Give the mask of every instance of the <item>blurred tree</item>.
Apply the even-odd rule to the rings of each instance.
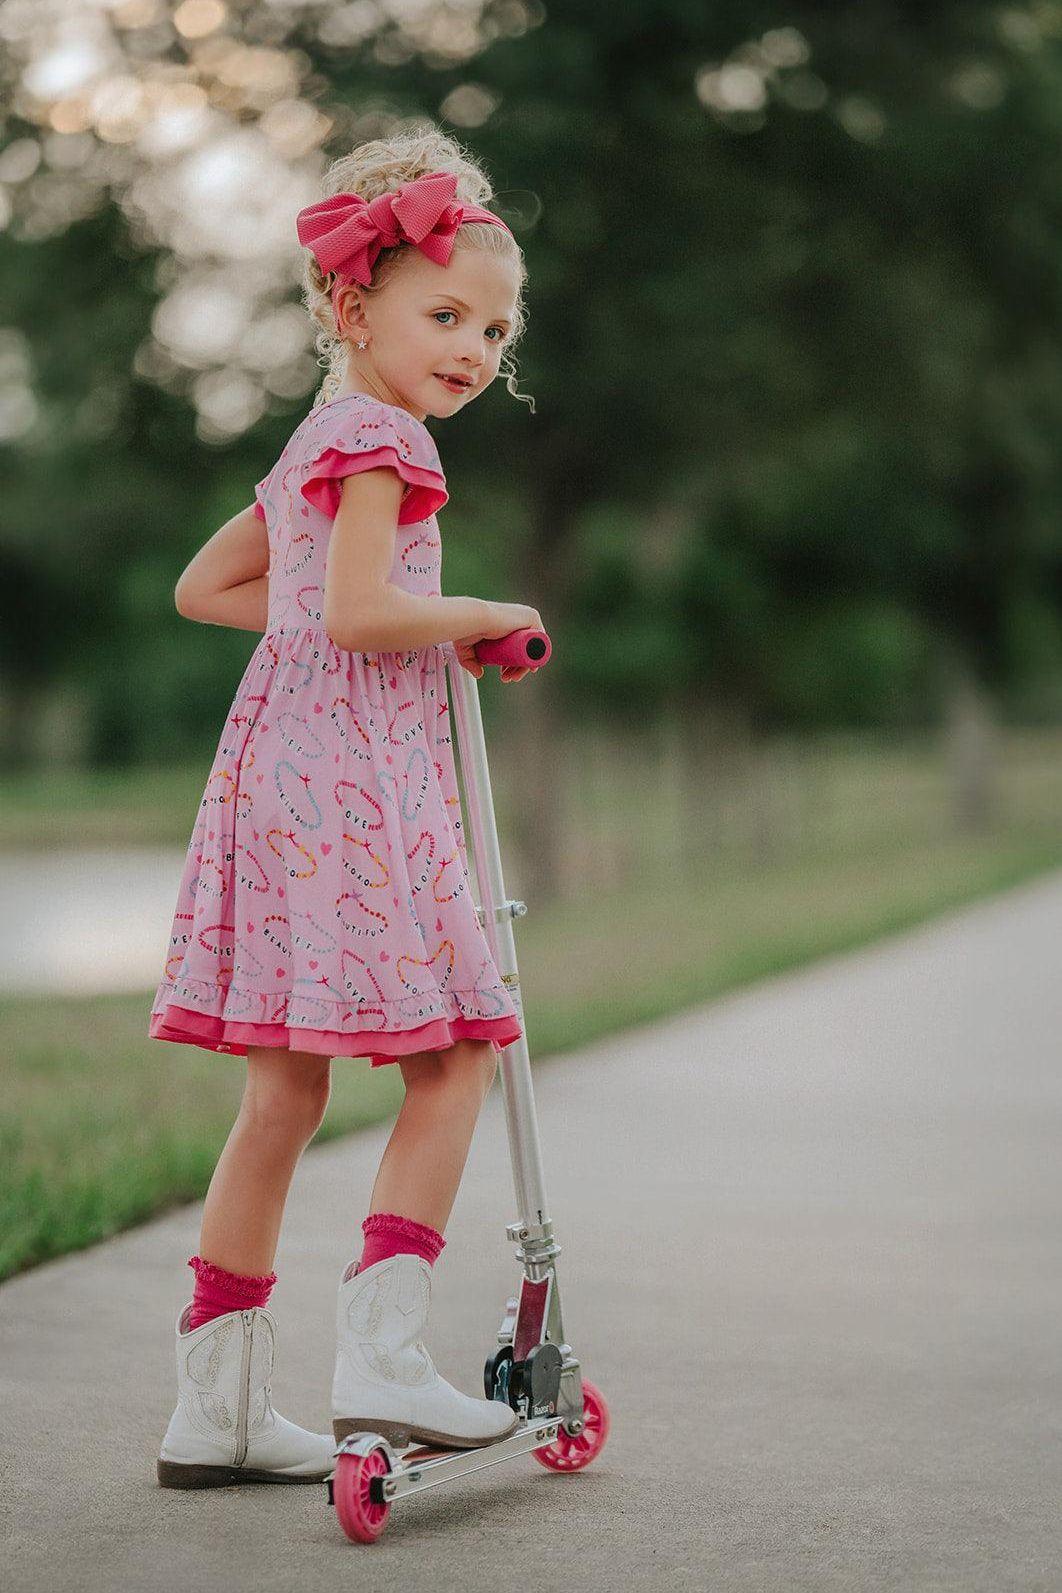
[[[653,603],[645,584],[610,603],[572,568],[580,515],[604,498],[649,513],[664,498],[686,513],[689,533],[671,584],[673,641],[659,691],[684,694],[693,740],[703,706],[720,700],[743,709],[753,725],[920,720],[937,708],[972,725],[969,701],[1013,688],[1025,660],[1010,617],[1040,581],[1053,593],[1056,637],[1062,540],[1048,510],[1062,493],[1056,437],[1062,417],[1058,152],[1062,6],[1001,9],[993,4],[737,5],[566,5],[535,38],[497,45],[479,63],[502,102],[477,139],[489,160],[543,193],[543,219],[529,243],[534,317],[525,373],[542,409],[536,425],[508,413],[502,454],[534,503],[519,583],[548,616],[600,632],[611,623],[633,642],[632,613]],[[547,744],[552,697],[601,688],[591,672],[544,678],[521,704]],[[958,782],[960,815],[987,814],[988,759],[973,752]],[[542,858],[555,825],[555,771],[541,755],[533,851]],[[625,695],[623,669],[609,679]]]

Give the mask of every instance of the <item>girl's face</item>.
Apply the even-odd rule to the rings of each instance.
[[[356,287],[339,295],[348,329],[350,351],[347,382],[357,391],[362,383],[384,401],[405,408],[422,421],[427,414],[446,418],[473,401],[494,380],[512,323],[519,289],[517,262],[458,244],[444,268],[413,248],[379,293],[362,298]],[[366,338],[368,348],[359,351],[355,346],[359,336]],[[449,377],[464,378],[462,385],[442,380]]]

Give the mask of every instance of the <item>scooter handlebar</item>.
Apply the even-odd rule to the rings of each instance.
[[[546,631],[533,627],[526,627],[514,631],[501,638],[483,639],[476,644],[475,657],[480,663],[536,669],[543,666],[551,656],[551,643]]]

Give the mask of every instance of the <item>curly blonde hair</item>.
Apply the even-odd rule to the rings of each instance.
[[[430,123],[422,123],[394,135],[362,143],[328,167],[322,181],[322,199],[338,193],[357,193],[368,202],[425,174],[444,170],[457,178],[456,200],[487,208],[492,195],[491,184],[482,169],[458,143]],[[314,340],[319,363],[328,370],[314,401],[314,408],[329,399],[344,377],[348,350],[337,328],[330,294],[336,273],[322,271],[314,255],[306,251],[301,292],[304,305],[319,329]],[[522,294],[527,275],[523,254],[514,238],[502,228],[486,222],[464,222],[458,230],[454,247],[473,247],[516,260],[519,270],[519,285],[512,326],[500,364],[509,393],[534,408],[534,397],[517,391],[517,374],[511,351],[525,329],[527,315]],[[373,267],[371,284],[361,290],[367,297],[383,288],[412,246],[402,243],[381,249]]]

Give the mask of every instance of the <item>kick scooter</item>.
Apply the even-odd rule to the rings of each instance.
[[[524,1033],[500,1053],[500,1072],[519,1219],[505,1228],[524,1270],[518,1297],[510,1298],[497,1336],[498,1348],[485,1360],[485,1396],[509,1404],[521,1418],[511,1437],[490,1444],[462,1449],[426,1447],[398,1451],[383,1436],[370,1431],[350,1433],[335,1449],[335,1468],[326,1480],[328,1498],[348,1539],[368,1543],[378,1538],[388,1524],[392,1502],[525,1453],[555,1472],[574,1472],[587,1466],[601,1451],[609,1432],[609,1412],[601,1392],[581,1375],[580,1364],[564,1336],[555,1260],[561,1253],[547,1209],[537,1121],[511,920],[526,913],[525,903],[508,899],[504,886],[476,678],[454,660],[449,662],[450,699],[454,704],[467,822],[481,905],[476,911],[502,978],[514,1001]],[[543,667],[552,647],[546,632],[529,627],[476,645],[476,658],[485,664]]]

